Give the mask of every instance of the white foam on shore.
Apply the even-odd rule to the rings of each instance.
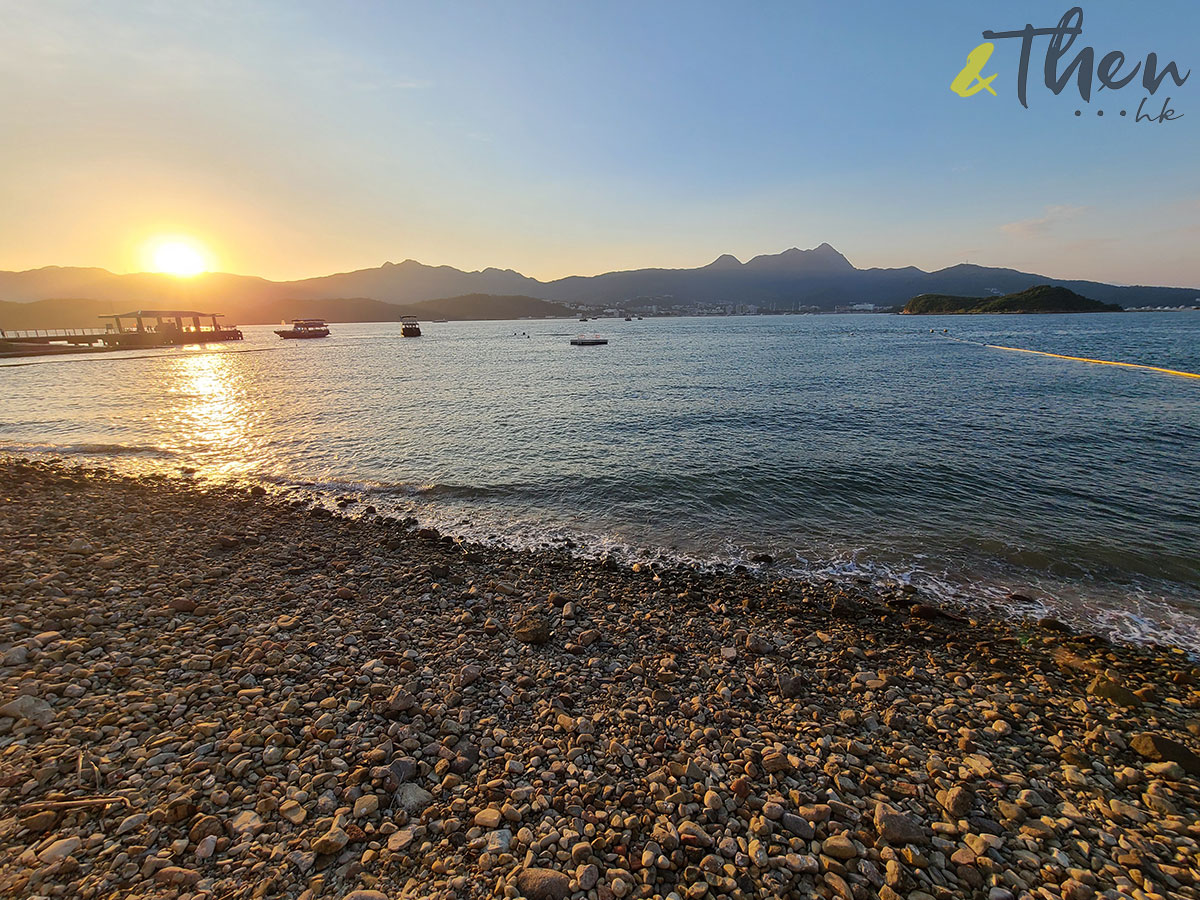
[[[1115,586],[1065,583],[1031,572],[1005,574],[955,572],[929,565],[929,561],[885,562],[873,560],[867,548],[828,551],[805,558],[792,553],[778,555],[771,566],[753,562],[759,552],[730,540],[707,554],[658,545],[650,539],[633,544],[627,537],[589,530],[582,521],[577,526],[554,523],[534,516],[524,520],[505,509],[422,500],[421,490],[380,492],[364,482],[341,482],[309,486],[313,499],[335,512],[354,516],[370,504],[382,515],[412,516],[418,523],[461,541],[516,550],[564,550],[581,559],[600,560],[610,558],[625,566],[637,563],[727,572],[740,565],[757,574],[806,580],[846,582],[865,580],[878,589],[912,584],[926,600],[981,618],[1014,621],[1054,618],[1082,632],[1098,633],[1119,642],[1175,646],[1200,659],[1200,606],[1137,587],[1122,588],[1119,601]],[[340,509],[328,487],[341,494],[365,494],[362,502]],[[1013,599],[1012,592],[1029,597],[1028,601]]]
[[[56,445],[0,443],[0,455],[45,457],[66,462],[103,462],[115,472],[130,475],[193,475],[195,481],[246,486],[257,483],[280,495],[303,497],[340,515],[358,516],[371,506],[381,515],[413,519],[459,541],[522,551],[557,550],[591,561],[611,558],[625,567],[636,563],[718,572],[742,566],[761,576],[844,582],[865,580],[878,589],[912,584],[928,600],[978,617],[1014,621],[1053,617],[1083,632],[1095,632],[1120,642],[1175,646],[1200,659],[1200,603],[1168,597],[1147,587],[1062,582],[1034,572],[956,572],[923,559],[884,562],[873,558],[867,547],[829,548],[803,556],[793,551],[773,552],[775,563],[769,566],[754,562],[758,550],[729,539],[705,553],[660,545],[650,533],[634,544],[627,535],[595,531],[581,515],[576,522],[554,521],[537,510],[487,502],[507,493],[499,488],[481,490],[470,486],[386,483],[363,480],[323,478],[304,480],[277,475],[231,477],[224,471],[188,468],[186,459],[165,448],[99,444]],[[341,497],[354,497],[356,502],[343,508],[338,502]],[[1012,591],[1032,598],[1027,602],[1012,599]]]

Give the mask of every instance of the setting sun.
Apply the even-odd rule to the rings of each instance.
[[[151,270],[181,277],[190,277],[209,270],[209,264],[206,251],[199,245],[187,239],[170,238],[153,241],[148,252]]]

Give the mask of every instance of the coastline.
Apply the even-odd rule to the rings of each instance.
[[[1053,623],[968,620],[907,594],[854,585],[638,566],[627,570],[559,554],[464,545],[393,519],[315,513],[264,493],[155,476],[131,478],[48,462],[4,458],[0,638],[0,805],[17,812],[1,822],[0,892],[9,895],[236,897],[345,897],[356,889],[397,896],[698,897],[708,896],[983,897],[1119,895],[1199,897],[1200,670],[1176,649],[1117,646]]]

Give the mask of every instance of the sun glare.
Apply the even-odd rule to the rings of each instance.
[[[206,252],[200,245],[187,239],[170,238],[153,241],[148,254],[151,270],[181,277],[191,277],[208,270],[209,266]]]

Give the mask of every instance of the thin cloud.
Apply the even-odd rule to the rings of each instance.
[[[1084,206],[1055,205],[1046,207],[1042,216],[1004,224],[1000,226],[1000,230],[1008,234],[1020,237],[1033,237],[1046,233],[1058,225],[1076,217],[1088,208]]]

